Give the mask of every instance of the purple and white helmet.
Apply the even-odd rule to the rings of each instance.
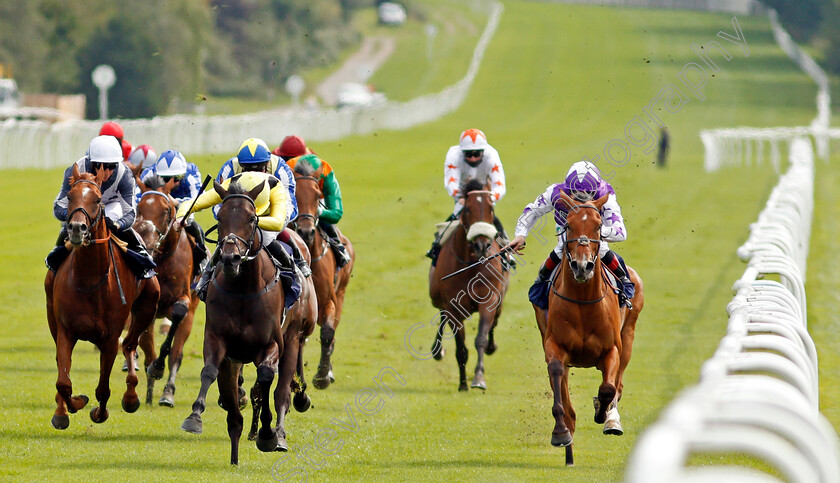
[[[565,180],[565,184],[572,196],[580,201],[589,201],[593,199],[601,183],[601,176],[597,168],[593,163],[586,161],[580,161],[573,164],[567,174]]]

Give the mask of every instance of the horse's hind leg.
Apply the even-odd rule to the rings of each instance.
[[[259,420],[262,401],[260,388],[258,382],[255,382],[250,392],[251,402],[253,411],[251,427],[248,436],[248,440],[252,441],[256,440],[259,424]]]
[[[561,380],[561,394],[563,405],[565,411],[564,422],[573,438],[576,428],[576,413],[572,405],[569,388],[569,372],[568,367],[566,367]],[[565,447],[565,464],[568,466],[574,466],[573,447],[574,443],[571,443]]]
[[[169,330],[164,341],[161,346],[159,355],[149,364],[147,364],[147,374],[150,378],[159,380],[163,377],[165,360],[170,354],[178,328],[189,311],[189,301],[186,296],[174,303],[169,314],[172,325]],[[153,330],[150,328],[147,332]]]
[[[296,372],[298,376],[299,386],[294,388],[293,407],[299,412],[306,412],[311,406],[311,399],[306,393],[307,386],[304,374],[303,351],[305,339],[302,336],[298,343],[299,346],[296,367]]]
[[[243,418],[238,403],[239,387],[237,379],[241,368],[241,364],[236,364],[227,359],[223,359],[219,368],[218,386],[220,395],[227,412],[227,427],[231,444],[231,457],[230,461],[232,465],[238,465],[238,456],[239,442],[243,427]]]
[[[109,385],[109,381],[115,359],[119,350],[119,346],[118,337],[115,335],[113,339],[106,342],[100,347],[100,378],[95,394],[99,406],[92,408],[90,412],[90,417],[93,422],[98,423],[103,423],[108,419],[109,415],[107,408],[107,403],[110,397],[111,393]]]
[[[155,379],[152,377],[148,377],[149,370],[155,360],[154,335],[153,330],[153,326],[151,326],[141,334],[139,340],[139,347],[142,348],[144,355],[144,367],[147,368],[147,379],[146,402],[147,405],[151,405],[154,392]]]
[[[285,422],[285,416],[290,411],[291,395],[291,386],[298,363],[301,345],[297,335],[297,331],[287,330],[284,343],[284,350],[278,363],[278,381],[274,392],[275,404],[275,411],[277,415],[277,421],[275,427],[275,432],[279,441],[274,451],[288,451],[288,445],[286,441]]]
[[[602,373],[602,383],[599,388],[597,399],[596,409],[594,421],[600,425],[606,421],[607,412],[616,396],[616,387],[614,383],[615,382],[618,371],[620,357],[618,348],[614,346],[607,354],[598,366]]]
[[[442,345],[442,338],[444,327],[446,323],[446,318],[442,310],[439,315],[440,318],[438,328],[435,335],[435,339],[432,345],[431,351],[435,360],[441,360],[445,354],[445,350]]]
[[[333,318],[328,316],[327,320],[321,328],[320,336],[321,342],[321,357],[316,375],[313,379],[313,385],[319,389],[326,389],[334,379],[331,366],[331,357],[334,347],[335,328],[331,324]]]
[[[457,321],[450,319],[450,324],[455,335],[456,349],[456,358],[459,369],[459,391],[467,391],[468,389],[466,378],[466,364],[468,360],[468,350],[465,343],[465,330],[463,320]]]
[[[55,398],[57,405],[54,415],[51,420],[52,426],[57,429],[66,429],[69,425],[69,419],[68,412],[74,413],[83,408],[88,402],[88,397],[84,395],[72,396],[72,385],[69,375],[72,351],[77,341],[65,332],[62,327],[56,326],[56,358],[58,373],[58,378],[56,384],[57,393]]]
[[[133,303],[131,310],[131,318],[128,332],[123,342],[123,352],[127,361],[132,361],[141,335],[152,325],[160,293],[160,288],[157,279],[153,277],[140,282],[141,286],[140,293]],[[140,407],[140,401],[135,389],[138,383],[138,379],[134,364],[129,363],[126,379],[127,388],[122,398],[122,406],[125,411],[131,413],[135,412]],[[153,344],[150,351],[154,352]]]
[[[478,332],[475,339],[475,346],[477,353],[477,360],[474,378],[471,384],[471,388],[486,389],[486,382],[484,376],[484,355],[489,343],[489,335],[493,322],[489,315],[482,313],[479,318],[479,323]]]

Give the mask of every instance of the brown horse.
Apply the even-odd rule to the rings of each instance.
[[[81,174],[75,165],[70,180],[71,189],[68,194],[68,212],[67,231],[73,250],[56,272],[48,271],[45,281],[46,303],[48,323],[56,345],[56,358],[58,371],[56,403],[57,408],[50,424],[57,429],[66,429],[69,425],[68,411],[73,414],[87,405],[88,397],[84,395],[73,396],[69,374],[73,349],[78,340],[91,341],[100,350],[100,376],[95,395],[99,405],[90,411],[91,420],[99,424],[108,419],[107,402],[110,396],[109,378],[119,346],[119,337],[131,316],[127,334],[122,344],[122,351],[128,361],[132,361],[140,335],[152,324],[160,290],[156,277],[140,281],[134,276],[111,238],[105,222],[105,209],[101,201],[101,184],[104,180],[103,170],[96,175],[85,173]],[[138,382],[134,364],[128,364],[127,389],[122,398],[122,408],[130,414],[141,405],[135,389]]]
[[[556,421],[551,440],[552,446],[566,446],[566,465],[573,465],[572,441],[575,428],[576,415],[571,403],[569,388],[569,367],[596,367],[603,375],[595,402],[595,423],[605,423],[604,434],[623,435],[619,419],[617,404],[621,397],[623,388],[622,376],[631,356],[636,322],[644,304],[643,286],[640,276],[628,266],[628,274],[636,287],[631,310],[619,306],[618,297],[606,280],[599,255],[601,221],[600,210],[609,197],[603,197],[590,203],[578,203],[562,193],[563,200],[570,208],[567,218],[566,240],[561,263],[554,281],[547,312],[534,306],[538,326],[541,332],[550,383],[554,394],[553,415]]]
[[[184,345],[191,332],[195,311],[199,302],[198,296],[189,288],[194,273],[193,242],[180,224],[174,223],[176,208],[169,194],[174,186],[174,180],[164,183],[160,177],[152,177],[148,186],[138,179],[137,183],[142,193],[136,207],[137,215],[134,226],[157,265],[157,276],[161,289],[161,293],[156,312],[156,318],[168,317],[172,322],[172,326],[161,347],[159,357],[146,355],[148,388],[146,398],[147,404],[152,404],[154,381],[163,378],[165,359],[169,356],[169,376],[158,405],[174,407],[175,379],[182,360]],[[143,336],[150,338],[154,347],[154,335],[151,327]]]
[[[336,331],[341,319],[346,288],[351,276],[355,260],[355,251],[349,239],[339,232],[340,238],[352,260],[337,271],[335,257],[326,240],[326,236],[318,226],[318,213],[319,201],[323,196],[319,186],[318,177],[322,168],[312,173],[304,173],[305,165],[299,162],[295,167],[296,195],[299,213],[294,228],[307,245],[312,259],[310,265],[318,303],[318,318],[317,323],[320,327],[321,356],[317,372],[313,379],[313,385],[319,389],[326,389],[335,379],[330,359],[334,349]]]
[[[263,183],[247,193],[235,182],[226,190],[215,181],[214,188],[223,200],[218,215],[219,261],[205,301],[206,319],[204,342],[204,367],[201,372],[201,387],[191,413],[180,427],[187,432],[202,433],[201,413],[205,410],[207,392],[213,381],[217,379],[222,403],[227,412],[227,426],[231,444],[231,464],[238,464],[239,441],[243,427],[243,417],[239,405],[239,376],[242,364],[252,362],[257,366],[257,381],[260,387],[262,401],[269,402],[272,382],[285,348],[285,333],[284,292],[279,273],[261,242],[261,232],[258,228],[258,218],[254,201],[263,188]],[[260,419],[262,424],[257,437],[257,448],[263,451],[286,451],[285,431],[280,416],[276,427],[271,428],[272,416],[269,404],[262,404]],[[290,372],[280,368],[279,372],[278,389],[275,393],[275,407],[281,406],[276,394],[291,383]]]
[[[289,410],[291,392],[294,392],[294,408],[299,412],[306,412],[311,406],[311,400],[305,392],[307,387],[303,371],[303,350],[306,339],[313,333],[318,315],[317,299],[312,277],[298,276],[301,286],[301,293],[299,299],[288,309],[286,315],[287,325],[284,335],[284,350],[279,362],[280,371],[286,371],[286,374],[280,374],[281,381],[287,379],[291,381],[290,385],[284,386],[278,385],[275,391],[275,401],[279,401],[277,412],[280,427],[284,427],[285,417]],[[251,389],[251,400],[253,408],[252,426],[248,436],[249,440],[255,440],[257,435],[258,423],[263,400],[257,383]],[[305,244],[299,235],[291,231],[291,242],[296,243],[307,263],[310,261],[311,257]],[[299,380],[293,380],[295,372]]]
[[[484,356],[493,354],[497,348],[493,334],[501,313],[503,300],[509,284],[509,272],[504,270],[499,256],[487,258],[500,251],[494,224],[493,193],[478,181],[471,181],[463,187],[465,202],[458,221],[459,226],[443,245],[436,263],[430,270],[429,278],[431,299],[434,306],[440,310],[440,323],[431,351],[439,361],[444,352],[440,341],[447,321],[455,335],[456,349],[456,358],[459,368],[459,391],[467,391],[466,374],[468,350],[465,344],[464,320],[474,313],[479,313],[478,332],[474,343],[478,356],[471,388],[486,389],[484,374]],[[445,277],[472,264],[476,266],[451,277]],[[477,263],[486,258],[485,262]]]

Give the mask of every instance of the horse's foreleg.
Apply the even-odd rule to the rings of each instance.
[[[72,337],[61,327],[57,325],[56,330],[56,360],[58,372],[58,377],[56,383],[57,393],[55,399],[57,404],[57,408],[51,421],[52,426],[57,429],[66,429],[69,425],[69,419],[68,412],[74,413],[85,406],[88,401],[88,397],[84,395],[72,396],[72,385],[69,375],[72,351],[76,343],[76,339]]]
[[[576,429],[576,413],[572,405],[569,388],[569,376],[570,372],[566,366],[561,381],[561,398],[564,410],[564,422],[569,431],[571,436],[573,437]],[[574,465],[573,448],[574,443],[571,443],[565,447],[565,465],[570,466]]]
[[[274,378],[274,366],[273,362],[278,359],[268,357],[257,368],[257,383],[259,384],[262,401],[260,415],[260,428],[257,435],[257,448],[264,452],[268,452],[287,449],[288,448],[280,449],[279,436],[272,427],[272,421],[273,415],[270,407],[271,393],[271,388]]]
[[[570,429],[566,423],[566,409],[564,405],[563,379],[567,377],[567,369],[562,359],[563,353],[560,348],[553,339],[547,337],[544,341],[544,348],[550,384],[553,392],[553,397],[552,414],[555,419],[555,426],[552,433],[551,444],[555,446],[567,446],[571,444],[573,435]]]
[[[139,345],[142,349],[144,353],[144,366],[147,371],[147,375],[155,359],[153,324],[141,334],[139,340]],[[148,376],[147,378],[146,404],[151,405],[154,391],[154,378]]]
[[[133,363],[133,359],[140,337],[153,323],[160,292],[160,287],[156,277],[140,281],[140,292],[133,302],[131,309],[131,317],[128,331],[123,343],[123,352],[127,360],[128,372],[126,378],[127,388],[122,399],[122,407],[126,412],[133,413],[139,408],[140,402],[135,389],[138,382],[137,374]],[[154,350],[153,343],[149,346],[153,357]]]
[[[602,374],[602,382],[599,388],[594,419],[596,423],[601,424],[606,421],[606,414],[616,396],[616,387],[614,382],[616,379],[619,367],[620,355],[618,347],[613,346],[607,353],[598,365],[598,367]]]
[[[275,404],[275,409],[277,416],[277,421],[275,427],[275,432],[278,438],[278,442],[277,451],[288,451],[288,446],[286,441],[285,422],[285,416],[290,411],[291,395],[291,385],[296,369],[300,347],[297,335],[289,331],[282,356],[279,361],[278,370],[278,381],[274,392]]]
[[[192,305],[186,315],[179,323],[177,329],[173,327],[170,332],[175,332],[174,340],[169,357],[169,377],[163,391],[163,393],[158,404],[163,406],[174,407],[174,394],[176,389],[175,380],[183,358],[183,349],[187,340],[190,336],[194,318],[194,314],[198,300],[195,296],[195,305]]]
[[[468,389],[466,381],[466,364],[468,360],[468,350],[465,343],[465,333],[464,322],[463,320],[457,321],[450,319],[450,324],[455,335],[456,349],[456,359],[459,369],[459,391],[467,391]]]
[[[239,442],[243,427],[243,417],[239,408],[239,391],[238,376],[241,370],[241,364],[234,363],[227,359],[223,359],[219,368],[218,386],[221,399],[227,412],[227,427],[231,444],[231,457],[230,461],[232,465],[238,465],[238,456]]]
[[[441,311],[438,318],[440,318],[438,328],[435,335],[435,339],[432,345],[432,353],[435,360],[441,360],[445,354],[445,350],[442,345],[443,332],[446,322],[446,318],[443,311]]]
[[[298,412],[306,412],[311,406],[311,400],[306,393],[307,386],[304,375],[303,351],[305,338],[301,337],[297,343],[299,347],[296,366],[296,371],[299,382],[299,386],[294,389],[293,405]]]
[[[489,336],[491,328],[493,324],[493,318],[491,314],[480,313],[478,331],[475,340],[475,346],[477,353],[477,360],[474,378],[471,384],[472,388],[486,389],[486,382],[484,376],[484,356],[489,343]]]
[[[154,361],[147,365],[147,374],[149,378],[159,380],[163,377],[165,360],[170,354],[172,347],[178,328],[189,311],[189,298],[185,296],[174,303],[169,315],[172,325],[165,339],[160,348],[160,352],[158,356]]]
[[[258,382],[255,382],[250,392],[251,401],[253,413],[251,427],[247,438],[251,441],[256,440],[259,424],[259,420],[262,401],[260,388]]]
[[[206,407],[206,396],[210,386],[217,378],[219,374],[219,366],[226,354],[224,346],[211,334],[207,334],[205,338],[204,347],[204,355],[205,365],[200,374],[201,384],[198,396],[192,406],[192,412],[181,425],[181,429],[188,432],[199,434],[202,432],[202,424],[201,415],[204,411]]]
[[[319,389],[326,389],[335,380],[331,365],[331,356],[334,348],[335,340],[335,321],[334,317],[335,311],[335,306],[334,302],[330,301],[325,308],[326,312],[325,322],[321,327],[320,337],[321,347],[321,356],[317,372],[313,379],[313,385]]]

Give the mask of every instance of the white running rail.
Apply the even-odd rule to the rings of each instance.
[[[489,12],[489,20],[476,46],[466,75],[456,83],[437,93],[420,97],[404,103],[392,102],[365,108],[323,109],[288,108],[239,116],[191,116],[184,115],[120,121],[128,140],[153,146],[159,152],[168,149],[176,149],[190,154],[233,153],[243,140],[252,137],[259,137],[273,145],[279,143],[286,135],[297,134],[308,140],[321,141],[334,140],[353,135],[361,135],[384,129],[400,130],[437,119],[457,109],[465,99],[480,67],[485,51],[497,27],[504,9],[500,2],[477,1],[473,3],[476,7]],[[41,121],[25,121],[10,119],[0,122],[0,168],[48,168],[68,166],[87,150],[90,140],[96,136],[101,125],[101,121],[68,121],[52,124]]]
[[[757,470],[728,466],[686,467],[690,455],[747,454],[766,462],[792,483],[835,483],[840,481],[840,461],[837,433],[819,412],[819,392],[817,353],[808,331],[804,280],[813,206],[813,152],[811,142],[805,138],[797,138],[791,144],[790,167],[773,191],[757,222],[751,225],[750,237],[738,250],[738,255],[749,264],[743,275],[733,286],[734,297],[727,307],[729,318],[727,332],[714,356],[703,365],[699,384],[680,394],[653,425],[642,435],[631,456],[626,475],[628,483],[749,482],[778,482],[776,478]],[[762,279],[766,275],[778,277],[780,281]]]

